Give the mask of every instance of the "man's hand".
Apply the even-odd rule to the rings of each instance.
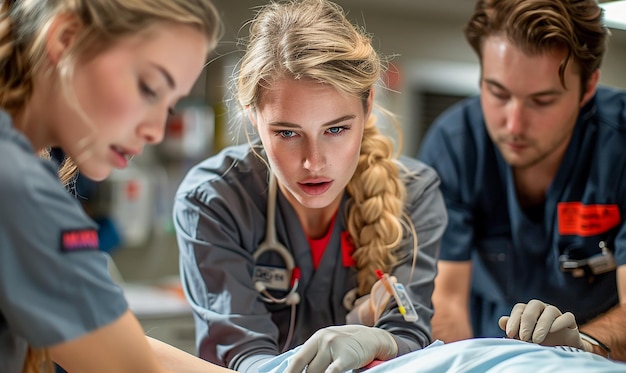
[[[392,296],[385,288],[381,280],[378,280],[372,287],[370,294],[365,295],[356,300],[354,308],[346,315],[346,324],[359,324],[369,326],[374,326],[384,311]],[[395,276],[389,276],[389,283],[392,285],[398,281]]]
[[[382,329],[360,325],[345,325],[328,327],[317,331],[292,357],[285,373],[300,373],[306,368],[306,373],[338,373],[360,368],[375,360],[389,360],[397,355],[398,347],[390,333]]]
[[[547,346],[554,346],[563,345],[570,346],[587,351],[592,351],[591,345],[581,339],[574,315],[569,312],[562,314],[560,310],[553,306],[544,303],[538,300],[531,300],[528,304],[520,303],[516,304],[513,308],[510,316],[504,316],[499,319],[498,323],[501,329],[506,332],[507,337],[521,340]]]

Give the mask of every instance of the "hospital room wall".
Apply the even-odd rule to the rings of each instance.
[[[348,17],[373,35],[374,44],[383,55],[394,56],[391,61],[400,76],[391,90],[377,89],[379,101],[400,116],[404,134],[403,153],[415,156],[423,132],[429,123],[424,124],[416,94],[424,90],[435,93],[468,95],[477,92],[479,68],[477,58],[464,39],[462,30],[473,8],[473,0],[443,1],[449,4],[456,4],[458,9],[452,9],[444,13],[422,13],[419,5],[400,5],[402,1],[389,1],[394,5],[387,8],[380,6],[386,2],[355,0],[336,0],[348,13]],[[220,101],[227,92],[220,90],[231,72],[235,61],[241,55],[236,51],[241,49],[236,43],[238,37],[245,36],[248,30],[243,23],[254,15],[254,7],[267,2],[256,0],[214,0],[224,18],[225,30],[218,52],[218,58],[209,65],[207,83],[220,82],[207,89],[209,100]],[[626,35],[626,31],[612,30],[612,36],[602,70],[601,83],[626,89]],[[228,143],[227,138],[222,144]]]

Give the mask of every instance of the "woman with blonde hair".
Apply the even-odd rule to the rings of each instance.
[[[77,171],[94,180],[103,180],[115,168],[125,168],[132,156],[140,154],[144,146],[159,142],[163,136],[166,117],[179,98],[189,92],[217,41],[220,20],[210,0],[31,0],[9,1],[0,1],[0,211],[0,371],[4,373],[53,371],[53,362],[70,372],[162,372],[175,370],[213,372],[227,371],[158,341],[146,338],[138,322],[129,309],[122,292],[109,276],[105,254],[99,251],[96,226],[62,185]],[[58,165],[41,155],[57,146],[67,154],[61,183],[57,174]]]
[[[380,81],[384,66],[367,33],[351,24],[340,7],[326,0],[272,2],[262,7],[251,24],[247,47],[236,75],[237,102],[252,126],[248,144],[231,146],[194,167],[182,182],[175,199],[174,216],[180,250],[182,281],[195,313],[198,349],[202,358],[242,372],[256,372],[265,361],[308,340],[299,359],[309,372],[320,372],[333,363],[338,372],[360,367],[376,359],[383,361],[430,344],[430,319],[433,313],[431,302],[439,244],[447,219],[435,172],[416,161],[397,156],[390,139],[379,131],[373,114],[375,85]],[[376,270],[389,273],[404,287],[415,316],[404,318],[395,300],[379,285]],[[348,321],[362,325],[342,325]],[[317,342],[327,343],[318,350]]]

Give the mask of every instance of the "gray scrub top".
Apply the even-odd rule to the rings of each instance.
[[[0,111],[0,349],[0,373],[22,372],[27,346],[46,347],[77,338],[119,318],[128,307],[121,289],[113,283],[108,273],[106,254],[98,251],[96,224],[83,212],[79,203],[61,185],[56,174],[56,165],[52,162],[37,157],[27,139],[13,128],[7,114]]]
[[[253,285],[254,253],[266,235],[266,215],[268,180],[267,166],[251,153],[248,144],[228,148],[191,169],[179,187],[174,204],[174,222],[178,237],[182,282],[195,314],[198,351],[202,358],[241,371],[254,371],[261,360],[280,353],[288,332],[291,306],[263,303]],[[431,341],[432,291],[440,242],[448,218],[439,188],[439,179],[435,172],[417,160],[404,158],[400,161],[412,175],[406,176],[407,198],[405,209],[416,229],[419,244],[412,278],[413,239],[407,232],[400,248],[401,262],[392,272],[406,287],[419,317],[417,322],[405,322],[392,301],[376,326],[391,332],[399,344],[400,354],[427,346]],[[314,271],[308,242],[293,208],[279,190],[277,197],[276,216],[277,240],[288,248],[301,272],[299,292],[301,300],[297,306],[295,336],[291,347],[301,344],[317,330],[328,326],[345,324],[347,311],[343,304],[345,294],[356,286],[356,267],[344,265],[341,235],[347,230],[344,213],[349,199],[346,193],[340,207],[329,242],[318,269]],[[284,266],[281,256],[272,252],[261,255],[257,264]]]

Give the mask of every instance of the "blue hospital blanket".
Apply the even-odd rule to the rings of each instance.
[[[560,372],[577,373],[609,373],[626,372],[626,363],[615,362],[594,354],[571,348],[547,347],[511,339],[495,338],[477,338],[445,344],[441,341],[437,341],[423,349],[412,352],[388,361],[367,370],[367,373],[400,373],[423,372],[436,373],[443,372],[450,373],[454,372],[473,373],[517,372],[548,373]],[[290,359],[297,350],[297,348],[277,356],[260,367],[259,373],[276,373],[283,372],[286,368]]]

